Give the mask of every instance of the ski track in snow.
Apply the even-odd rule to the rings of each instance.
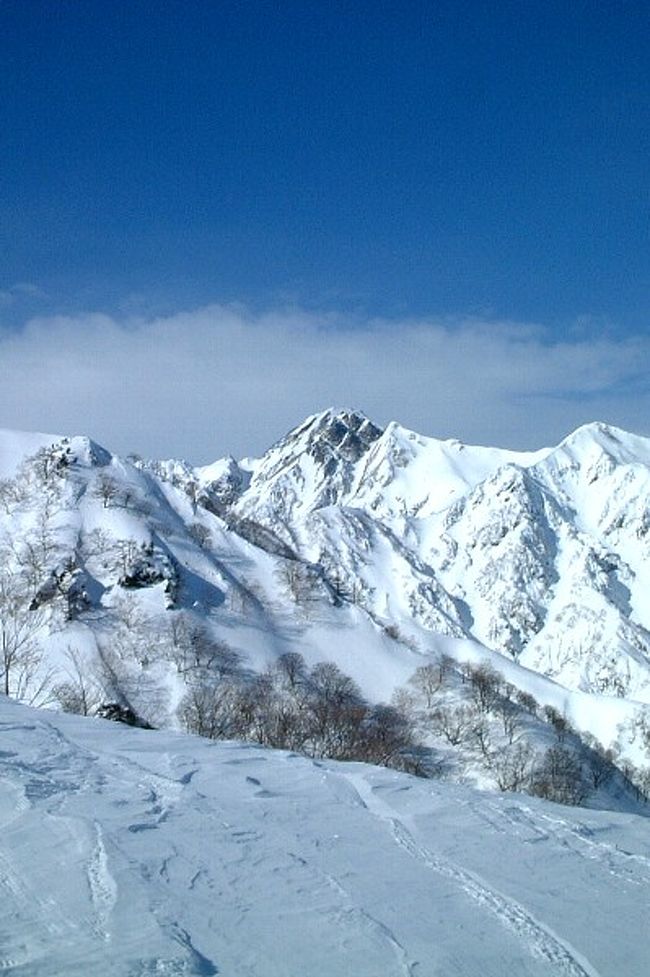
[[[537,919],[518,903],[491,888],[478,876],[419,844],[404,822],[390,807],[380,800],[373,788],[361,773],[348,773],[345,777],[369,812],[389,826],[396,844],[428,869],[454,882],[472,899],[492,913],[500,923],[515,933],[529,949],[532,954],[543,958],[554,966],[557,977],[600,977],[598,971],[574,948],[546,925]]]
[[[94,927],[99,936],[107,943],[110,939],[110,932],[109,927],[111,914],[117,900],[117,885],[110,871],[108,864],[108,858],[104,842],[103,833],[100,824],[95,821],[96,841],[90,862],[87,867],[87,876],[94,913]]]
[[[389,926],[365,909],[356,904],[348,891],[338,879],[328,873],[322,873],[325,881],[347,904],[334,912],[337,923],[344,922],[349,922],[355,927],[360,925],[368,928],[375,933],[388,945],[395,955],[403,977],[416,977],[416,971],[419,966],[419,962],[410,959],[406,949]],[[305,860],[294,855],[292,857],[306,865]]]
[[[630,852],[596,838],[596,830],[581,822],[576,823],[538,811],[535,816],[525,804],[511,804],[506,807],[491,803],[487,797],[479,803],[471,802],[469,806],[473,813],[497,832],[510,835],[514,833],[530,844],[543,843],[552,840],[570,851],[578,857],[590,859],[605,865],[608,873],[626,883],[645,888],[650,884],[650,858],[638,853]],[[543,829],[539,822],[548,825],[548,830]]]
[[[406,950],[389,927],[380,920],[361,907],[354,906],[340,910],[336,915],[339,920],[350,920],[355,928],[360,925],[367,927],[384,941],[394,953],[404,977],[416,977],[417,961],[411,961]]]

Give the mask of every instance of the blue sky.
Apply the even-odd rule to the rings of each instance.
[[[315,317],[323,344],[340,329],[372,332],[379,318],[405,337],[413,320],[448,330],[450,343],[465,351],[461,324],[471,320],[494,335],[495,349],[517,322],[524,338],[534,328],[541,347],[609,342],[620,349],[648,337],[650,168],[650,8],[644,2],[571,2],[282,2],[5,0],[0,6],[2,44],[0,214],[0,336],[13,343],[34,315],[49,320],[48,335],[73,320],[85,346],[94,331],[83,317],[104,313],[127,334],[180,312],[238,303],[267,325],[281,308]],[[602,380],[602,409],[612,405],[617,422],[639,423],[622,408],[628,389],[638,399],[648,388],[639,362],[633,372]],[[522,414],[517,434],[496,423],[477,437],[523,442],[557,435],[532,415]],[[578,388],[561,393],[569,407],[555,426],[569,425],[600,405]],[[0,424],[15,425],[19,409],[34,427],[29,374],[21,404],[0,416]],[[318,392],[327,406],[336,393],[363,400],[364,387]],[[400,395],[394,387],[379,413],[400,416]],[[124,438],[117,420],[100,428],[104,437]],[[69,424],[75,418],[45,411],[47,423]],[[196,437],[188,451],[209,454],[209,444]],[[482,364],[470,355],[465,373],[478,375]],[[168,442],[155,437],[144,446],[163,452]],[[424,433],[440,434],[434,410]],[[242,347],[255,360],[254,342],[248,335]],[[218,343],[219,316],[207,345]],[[283,417],[300,406],[288,397]],[[440,379],[432,362],[430,384]]]

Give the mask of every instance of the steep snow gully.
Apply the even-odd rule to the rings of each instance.
[[[646,973],[649,959],[646,939],[650,866],[646,819],[610,812],[566,809],[514,795],[482,795],[469,789],[362,765],[317,761],[237,743],[214,743],[179,734],[132,729],[97,720],[39,712],[0,699],[0,972],[21,977],[153,977],[225,975],[232,977],[426,977],[460,975],[467,977],[635,977]]]

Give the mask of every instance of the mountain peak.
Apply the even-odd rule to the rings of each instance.
[[[650,439],[639,435],[633,434],[615,426],[598,421],[594,421],[581,426],[561,441],[556,450],[574,455],[581,462],[586,454],[605,453],[620,464],[632,463],[641,461],[645,464],[650,463]]]
[[[334,457],[347,461],[357,461],[370,445],[382,435],[382,429],[373,424],[366,415],[356,410],[330,408],[319,413],[312,415],[278,442],[271,451],[292,449],[306,452],[321,464]]]

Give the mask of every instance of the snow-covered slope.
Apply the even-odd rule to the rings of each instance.
[[[363,597],[373,590],[372,612],[409,630],[413,622],[440,633],[470,637],[573,688],[650,700],[650,610],[648,569],[650,518],[650,441],[601,424],[583,426],[555,449],[518,453],[427,439],[392,424],[382,433],[360,438],[369,423],[356,414],[327,412],[310,420],[268,452],[234,509],[270,527],[310,559],[345,568],[351,586],[356,575]]]
[[[216,743],[169,732],[150,732],[90,719],[36,711],[0,698],[0,972],[17,977],[211,977],[428,977],[463,974],[467,977],[638,977],[649,969],[646,898],[650,877],[646,820],[630,815],[571,809],[512,795],[491,795],[359,764],[335,764],[235,743]]]
[[[63,438],[3,432],[0,436],[0,622],[19,650],[4,672],[5,688],[25,701],[51,702],[51,690],[85,681],[89,698],[117,698],[154,725],[173,725],[190,674],[204,667],[183,637],[198,622],[248,669],[259,672],[284,653],[299,651],[310,664],[329,659],[354,678],[371,701],[388,700],[419,666],[447,655],[459,662],[490,660],[512,685],[572,719],[580,729],[590,731],[607,747],[617,743],[634,762],[645,762],[638,732],[641,703],[650,703],[650,441],[601,424],[584,426],[555,448],[519,453],[426,438],[392,424],[383,431],[357,411],[327,411],[309,418],[258,459],[223,459],[199,470],[181,461],[122,460],[85,437]],[[25,646],[15,636],[26,621]]]

